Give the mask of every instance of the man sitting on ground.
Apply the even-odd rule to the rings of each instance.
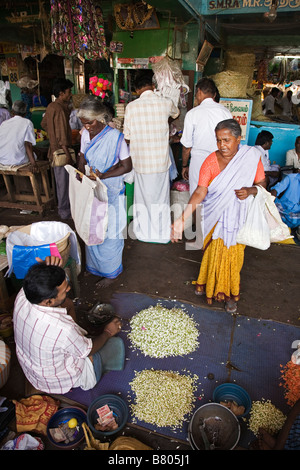
[[[93,388],[100,379],[104,372],[111,370],[122,370],[124,366],[124,345],[121,337],[114,337],[121,329],[121,321],[116,317],[108,323],[103,332],[93,339],[86,337],[86,331],[77,324],[75,310],[72,300],[66,297],[70,289],[65,272],[59,265],[58,259],[47,258],[45,262],[40,262],[32,266],[25,277],[23,286],[15,301],[13,317],[17,358],[27,379],[37,390],[48,393],[64,394],[77,387],[87,390]]]
[[[34,128],[33,124],[29,119],[25,118],[26,112],[26,105],[22,100],[18,100],[13,103],[12,110],[12,117],[1,124],[0,129],[0,164],[5,166],[20,165],[31,163],[32,172],[39,171],[36,162],[36,158],[33,151],[33,147],[36,143]]]

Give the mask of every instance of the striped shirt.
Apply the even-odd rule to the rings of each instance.
[[[175,118],[179,115],[179,111],[171,100],[159,96],[150,90],[147,90],[136,100],[130,103],[126,106],[124,123],[124,135],[125,139],[130,141],[130,155],[132,159],[133,167],[136,172],[145,174],[160,173],[167,171],[170,165],[169,148],[169,126],[168,121],[169,117]]]
[[[84,336],[85,332],[67,313],[66,309],[59,307],[47,307],[29,303],[22,288],[16,299],[13,317],[16,352],[18,360],[28,381],[38,390],[49,393],[67,393],[72,387],[90,384],[92,389],[95,384],[95,378],[92,363],[87,357],[92,349],[92,340]]]

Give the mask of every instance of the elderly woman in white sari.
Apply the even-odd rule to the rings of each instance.
[[[180,217],[173,224],[171,237],[173,242],[181,238],[184,230],[184,223],[196,209],[198,204],[203,204],[203,213],[202,228],[204,236],[203,257],[195,291],[196,295],[206,295],[208,304],[212,304],[212,300],[225,301],[225,310],[230,313],[236,313],[240,292],[240,273],[244,259],[244,245],[236,243],[236,235],[245,222],[247,210],[247,199],[249,195],[256,195],[257,191],[256,185],[266,186],[265,176],[259,150],[245,145],[240,146],[241,136],[241,129],[238,123],[232,118],[219,123],[215,128],[218,150],[207,157],[200,170],[198,186],[192,195],[186,208]]]
[[[89,272],[102,278],[97,284],[98,287],[106,287],[123,272],[122,258],[124,243],[123,229],[126,225],[125,188],[124,178],[126,173],[131,172],[132,166],[127,145],[121,132],[107,125],[112,119],[110,108],[104,104],[95,96],[90,96],[81,103],[77,114],[85,128],[81,133],[81,145],[78,169],[85,173],[94,174],[100,178],[107,187],[108,203],[108,227],[105,239],[102,244],[94,246],[86,246],[86,268]]]

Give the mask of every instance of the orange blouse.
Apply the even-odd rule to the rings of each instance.
[[[216,152],[214,152],[207,157],[203,163],[200,170],[199,177],[198,185],[201,186],[208,187],[215,177],[221,173],[217,157]],[[255,177],[254,179],[254,183],[257,183],[265,178],[264,168],[260,159],[259,161]]]

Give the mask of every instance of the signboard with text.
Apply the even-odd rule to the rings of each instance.
[[[151,68],[152,64],[156,63],[164,57],[162,56],[152,56],[154,57],[140,58],[117,58],[116,61],[116,68],[120,69],[124,68],[133,69],[146,69]]]
[[[251,118],[252,108],[253,103],[251,99],[233,98],[220,98],[220,103],[226,107],[231,113],[233,118],[240,124],[242,131],[242,138],[241,143],[247,145],[249,135]]]
[[[272,0],[208,0],[199,2],[199,0],[190,0],[191,2],[201,15],[228,14],[236,14],[263,13],[269,10],[272,4]],[[278,0],[277,12],[292,12],[299,11],[300,7],[300,0]]]

